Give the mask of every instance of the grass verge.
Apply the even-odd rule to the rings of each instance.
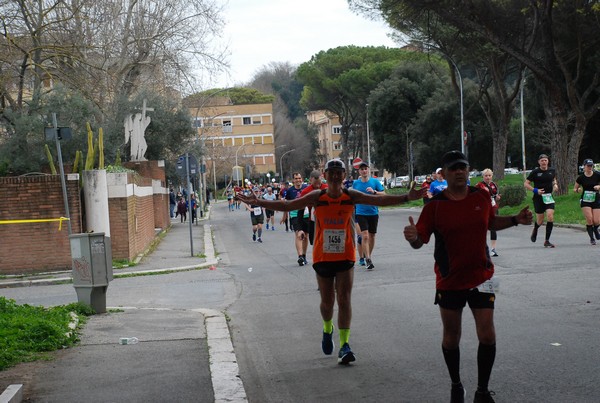
[[[554,197],[556,203],[555,207],[554,222],[558,224],[568,224],[585,225],[585,219],[582,214],[579,202],[581,194],[576,194],[572,192],[574,184],[570,184],[568,190],[567,194]],[[526,206],[533,212],[532,192],[527,192],[525,200],[517,206],[506,206],[499,209],[499,215],[512,215],[517,214],[520,210]],[[523,174],[512,174],[506,175],[504,179],[496,182],[500,189],[505,185],[524,184]],[[402,208],[418,206],[423,207],[423,202],[420,200],[413,201],[400,205]],[[392,189],[386,189],[386,193],[391,194],[403,194],[407,193],[407,189],[401,189],[396,188]],[[471,185],[473,186],[482,180],[480,177],[471,178]],[[391,208],[396,208],[396,205]]]
[[[74,345],[79,340],[77,329],[84,323],[87,316],[93,314],[93,310],[89,306],[78,303],[48,308],[26,305],[19,305],[13,300],[0,297],[0,370],[6,369],[18,363],[50,358],[48,352]],[[71,314],[73,311],[79,319],[77,328],[73,329],[69,327],[73,319]]]

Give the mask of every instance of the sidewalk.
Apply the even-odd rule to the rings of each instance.
[[[135,260],[135,265],[123,268],[113,269],[114,278],[135,273],[141,274],[155,272],[179,271],[212,266],[217,264],[214,254],[214,249],[211,236],[209,223],[210,211],[202,218],[196,223],[192,224],[193,238],[193,257],[191,251],[189,222],[181,223],[179,218],[171,220],[171,227],[158,235],[155,245],[149,248]],[[22,276],[10,276],[0,279],[0,288],[55,284],[72,280],[71,270]]]
[[[55,353],[54,361],[20,364],[28,375],[21,380],[10,379],[8,390],[0,372],[0,402],[16,403],[27,397],[27,401],[60,402],[160,402],[169,401],[192,402],[247,402],[225,317],[222,312],[199,308],[192,310],[120,308],[124,312],[93,315],[83,327],[80,345]],[[217,265],[209,222],[210,210],[197,224],[193,224],[193,257],[191,253],[189,225],[173,219],[169,230],[161,235],[161,241],[147,252],[135,266],[114,270],[114,277],[137,273],[181,271]],[[70,271],[18,278],[14,277],[0,280],[0,288],[52,284],[71,279]],[[122,335],[144,335],[136,345],[121,345],[115,342],[115,333]]]

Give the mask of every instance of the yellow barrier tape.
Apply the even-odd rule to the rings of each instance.
[[[59,226],[58,230],[61,231],[62,229],[62,222],[70,220],[69,218],[65,217],[59,217],[61,218],[42,219],[38,219],[18,220],[0,220],[0,224],[23,224],[28,223],[49,222],[54,222],[59,221]]]

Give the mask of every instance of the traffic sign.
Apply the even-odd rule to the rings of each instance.
[[[197,160],[195,156],[191,154],[184,154],[179,157],[176,164],[176,168],[177,175],[183,178],[189,173],[191,177],[199,172],[199,165]],[[186,157],[188,160],[188,171],[186,174]]]

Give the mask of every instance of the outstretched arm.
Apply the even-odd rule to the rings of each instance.
[[[315,190],[302,197],[292,200],[271,200],[259,199],[253,194],[246,196],[240,193],[236,194],[235,198],[245,203],[259,206],[267,208],[271,210],[284,211],[284,212],[303,209],[305,207],[314,204],[319,196],[321,190]]]
[[[351,189],[348,190],[353,201],[358,204],[364,204],[378,206],[384,206],[395,205],[405,203],[411,200],[417,200],[423,198],[426,194],[426,189],[415,190],[415,183],[413,180],[409,193],[402,195],[392,195],[382,194],[372,195],[364,193]]]
[[[489,229],[497,231],[521,224],[528,225],[532,224],[533,215],[528,206],[525,206],[517,215],[511,216],[495,216],[493,220],[489,225]]]

